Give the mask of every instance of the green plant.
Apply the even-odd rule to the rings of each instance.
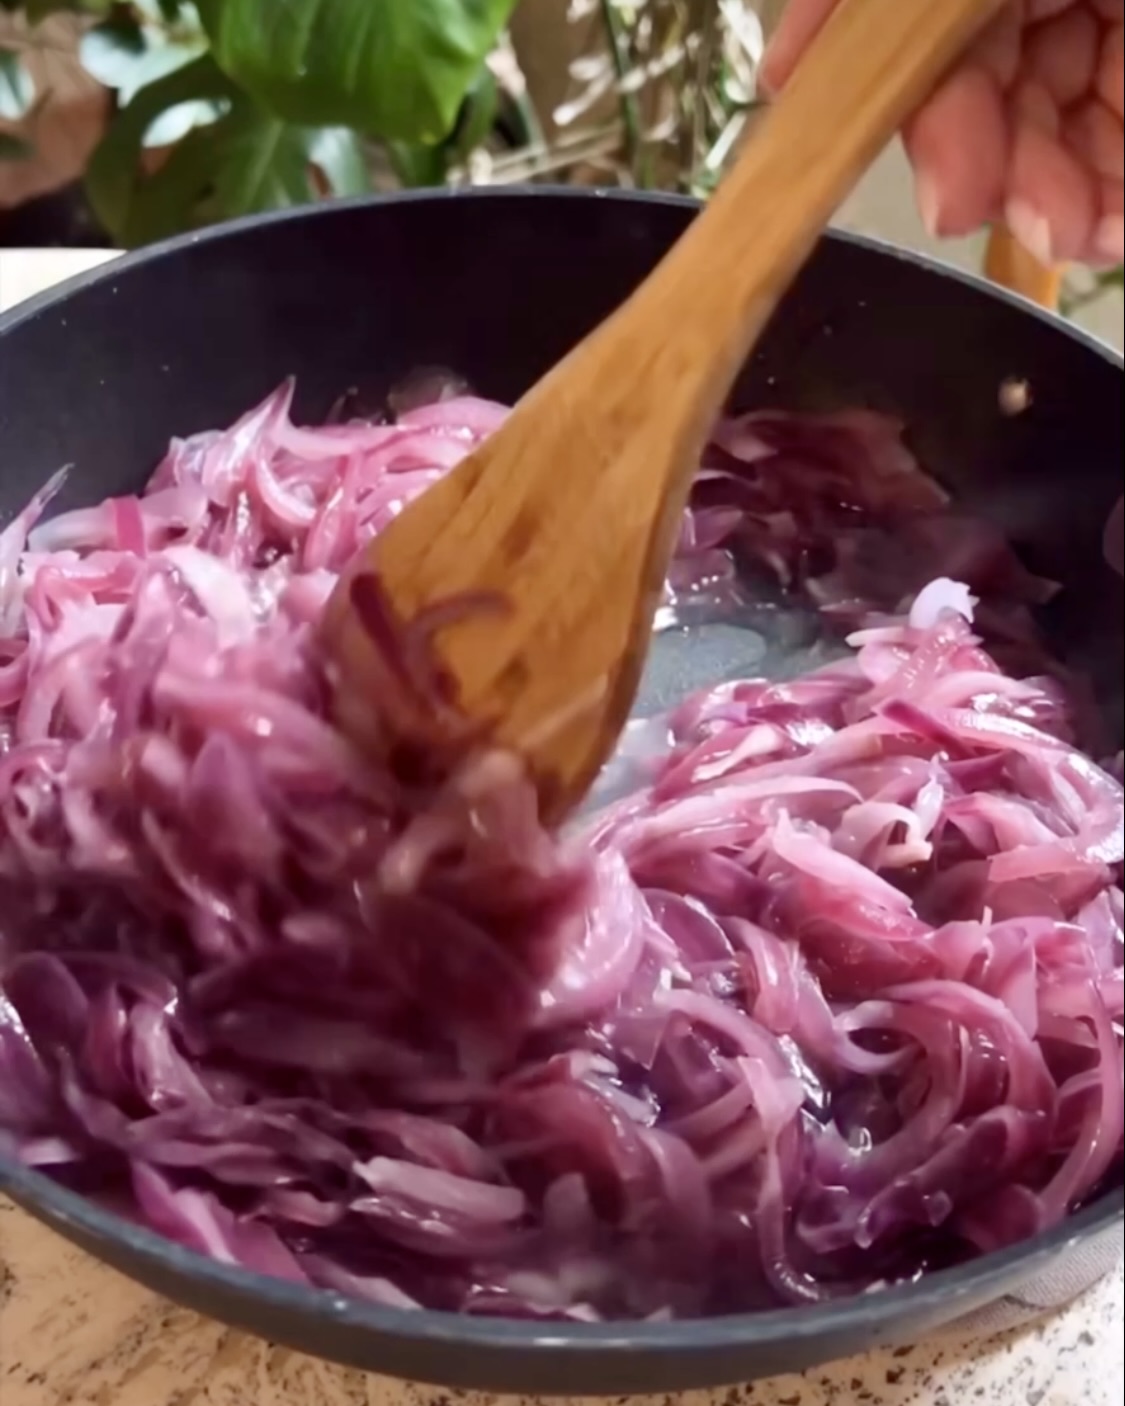
[[[13,123],[23,120],[33,107],[35,99],[34,87],[16,52],[0,47],[0,120]],[[15,132],[0,131],[0,160],[23,160],[30,154],[30,145],[23,136]]]
[[[1112,291],[1125,289],[1125,268],[1120,265],[1116,268],[1097,273],[1083,282],[1080,286],[1069,286],[1065,289],[1060,308],[1067,316],[1074,316]]]
[[[644,188],[675,189],[706,197],[716,185],[754,108],[757,65],[761,55],[763,32],[752,0],[585,0],[570,7],[575,22],[582,25],[595,7],[600,23],[592,33],[588,47],[571,66],[574,94],[555,115],[556,123],[571,133],[593,112],[604,113],[609,99],[615,108],[620,139],[605,166],[619,183]]]
[[[116,112],[86,174],[94,212],[113,239],[129,247],[220,219],[368,189],[381,167],[402,184],[437,183],[491,133],[505,101],[487,65],[516,0],[25,0],[0,0],[0,9],[22,13],[30,26],[62,11],[83,18],[80,59],[89,72],[116,95]],[[0,48],[0,117],[11,120],[25,115],[35,99],[18,51]],[[24,154],[26,144],[11,133],[0,135],[0,159]]]

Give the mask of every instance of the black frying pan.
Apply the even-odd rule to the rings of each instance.
[[[75,464],[66,494],[71,504],[135,490],[173,435],[228,424],[290,373],[298,375],[298,415],[315,420],[348,388],[374,406],[412,368],[439,364],[458,369],[484,395],[512,401],[633,288],[691,219],[692,204],[668,198],[543,191],[414,195],[375,203],[330,206],[244,222],[135,255],[0,317],[0,509],[6,519],[61,463]],[[901,416],[926,467],[952,488],[971,512],[998,520],[1034,569],[1066,585],[1043,619],[1057,652],[1092,679],[1118,747],[1122,736],[1123,614],[1121,583],[1105,564],[1102,532],[1123,486],[1122,358],[1073,329],[969,278],[868,242],[832,236],[823,243],[737,388],[736,403],[810,409],[864,405]],[[607,1394],[678,1390],[767,1376],[923,1334],[1006,1294],[1093,1240],[1111,1257],[1124,1221],[1122,1185],[1047,1236],[908,1287],[831,1306],[674,1324],[587,1326],[495,1321],[369,1307],[211,1263],[131,1226],[0,1156],[0,1190],[96,1256],[185,1305],[295,1348],[357,1367],[444,1384],[523,1393]],[[1022,415],[1005,413],[1000,387],[1025,382],[1032,402]]]

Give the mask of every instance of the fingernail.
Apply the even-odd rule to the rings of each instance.
[[[931,238],[939,239],[943,236],[942,223],[942,203],[940,189],[936,182],[928,175],[923,172],[917,175],[915,184],[917,205],[924,228]]]
[[[1019,243],[1041,264],[1049,266],[1055,263],[1050,226],[1045,217],[1024,201],[1015,200],[1008,203],[1004,214],[1009,229]]]
[[[1110,264],[1120,263],[1125,257],[1125,218],[1119,215],[1112,215],[1103,218],[1096,228],[1093,240],[1093,248],[1096,256]]]

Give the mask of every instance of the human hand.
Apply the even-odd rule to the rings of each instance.
[[[905,128],[903,137],[915,174],[917,202],[926,227],[934,237],[961,236],[989,223],[1006,223],[1018,241],[1042,263],[1084,262],[1094,266],[1116,265],[1125,258],[1123,108],[1123,28],[1125,0],[1014,0]],[[790,0],[763,63],[762,83],[768,93],[783,87],[807,46],[841,0]]]

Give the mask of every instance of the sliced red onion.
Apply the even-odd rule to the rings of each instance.
[[[737,610],[755,571],[788,583],[851,631],[851,656],[798,680],[726,682],[644,726],[624,761],[635,791],[561,839],[545,833],[516,760],[484,749],[449,774],[371,765],[332,726],[314,628],[340,573],[369,537],[503,421],[503,407],[451,393],[443,378],[430,405],[406,396],[396,423],[294,427],[288,383],[231,429],[174,443],[144,494],[38,521],[58,478],[0,535],[0,1134],[31,1167],[85,1185],[167,1237],[217,1259],[381,1304],[562,1320],[664,1319],[822,1300],[906,1280],[1051,1225],[1121,1177],[1125,832],[1119,757],[1105,771],[1074,748],[1071,712],[1037,645],[1029,609],[1050,596],[988,528],[955,518],[888,422],[862,412],[807,419],[770,412],[723,423],[707,452],[672,574],[673,603]],[[391,689],[448,729],[459,717],[429,636],[452,613],[499,603],[458,600],[416,621],[399,622],[375,583],[360,600]],[[1031,677],[1007,677],[979,639],[998,621],[1034,662]]]
[[[913,628],[926,630],[934,627],[945,612],[951,612],[972,623],[977,602],[967,587],[962,583],[939,578],[923,588],[916,597],[909,613],[909,622]]]

